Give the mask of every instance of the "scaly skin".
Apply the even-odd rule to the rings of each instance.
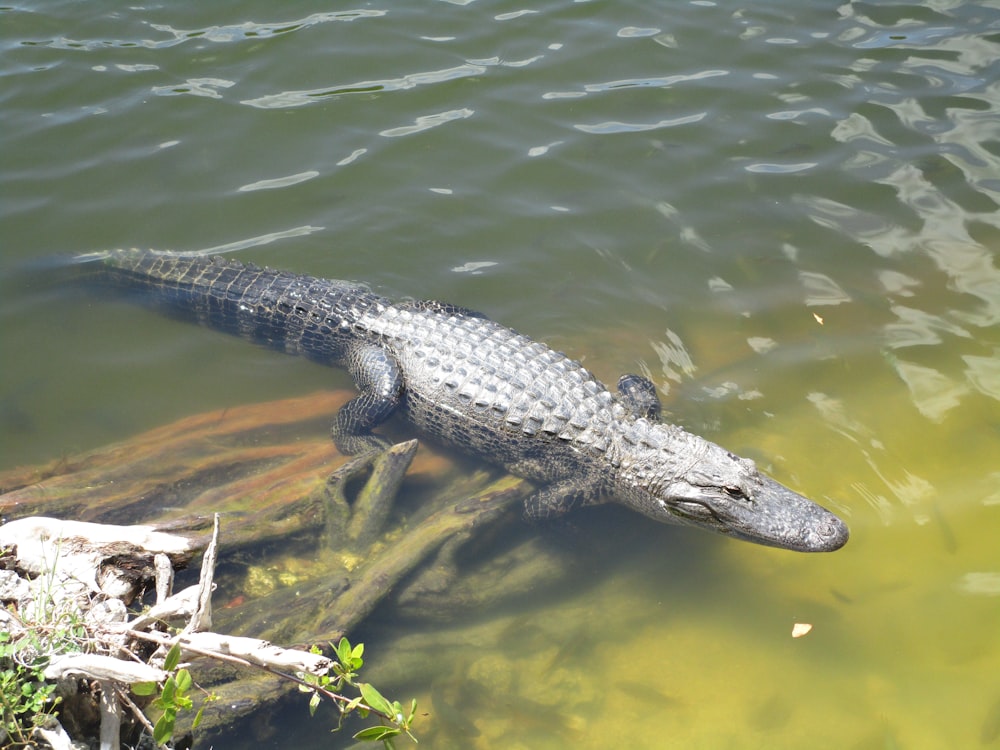
[[[349,369],[361,393],[339,411],[331,432],[339,449],[350,454],[385,446],[371,430],[398,410],[423,434],[466,453],[474,454],[539,484],[540,490],[526,501],[526,514],[537,519],[557,516],[574,507],[612,500],[660,521],[692,525],[748,541],[797,551],[833,551],[848,541],[848,528],[838,517],[758,472],[752,461],[735,456],[719,446],[659,420],[659,404],[652,383],[635,375],[623,376],[615,395],[577,362],[475,312],[431,301],[395,303],[356,284],[287,273],[220,259],[131,250],[101,254],[101,263],[85,263],[101,280],[138,295],[145,305],[289,353]]]

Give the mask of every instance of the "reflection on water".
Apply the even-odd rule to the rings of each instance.
[[[98,1],[83,6],[30,4],[0,10],[4,109],[0,278],[0,437],[3,466],[43,460],[114,440],[188,413],[346,384],[342,375],[25,279],[24,261],[120,246],[239,252],[241,258],[325,276],[364,280],[391,294],[445,299],[474,307],[579,357],[607,382],[623,371],[644,371],[657,382],[670,418],[754,460],[781,480],[849,518],[853,540],[834,555],[809,558],[659,527],[615,513],[580,518],[583,536],[612,528],[610,547],[592,550],[574,585],[512,611],[453,613],[433,627],[386,611],[371,625],[372,667],[422,700],[430,745],[472,747],[953,747],[997,743],[1000,452],[1000,11],[991,2],[765,4],[594,2],[521,5],[447,2],[428,7],[322,8],[311,14],[252,1],[233,8],[189,3],[123,9]],[[326,729],[299,725],[297,715],[277,718],[299,744],[327,745]],[[807,637],[791,639],[796,621],[814,625]]]

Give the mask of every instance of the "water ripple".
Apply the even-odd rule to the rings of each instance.
[[[487,71],[486,64],[467,63],[439,70],[414,73],[395,78],[364,81],[336,86],[317,89],[290,91],[244,100],[240,103],[263,109],[288,108],[297,107],[340,96],[354,94],[367,94],[411,89],[420,86],[482,75]]]
[[[134,48],[159,49],[170,48],[190,41],[206,41],[216,43],[229,43],[249,40],[257,41],[294,32],[328,22],[349,22],[357,19],[384,16],[388,11],[367,9],[312,14],[304,18],[287,22],[261,23],[248,21],[236,24],[212,26],[195,29],[177,29],[167,24],[149,23],[150,29],[170,35],[168,39],[76,39],[60,36],[45,40],[24,40],[19,43],[24,46],[37,46],[57,49],[90,51],[108,48]]]
[[[663,76],[622,79],[583,85],[583,90],[569,91],[557,91],[547,92],[542,95],[542,99],[553,99],[576,98],[592,93],[599,93],[625,89],[648,88],[668,88],[677,84],[730,75],[728,70],[711,69],[689,74],[679,74]]]
[[[851,297],[830,277],[822,273],[809,271],[799,271],[799,278],[806,292],[805,302],[806,306],[833,306],[852,301]]]
[[[282,240],[310,235],[317,232],[323,231],[324,227],[319,226],[303,225],[280,231],[266,233],[252,237],[211,247],[196,251],[192,254],[207,256],[235,252],[254,247],[261,247]]]
[[[352,10],[312,14],[302,19],[287,22],[259,23],[250,21],[237,24],[210,26],[198,29],[178,29],[166,24],[149,24],[153,29],[170,34],[173,39],[156,43],[155,46],[171,46],[193,40],[202,40],[218,43],[228,43],[236,41],[255,40],[279,36],[329,22],[348,22],[363,18],[384,17],[388,11],[369,9],[363,10]]]
[[[652,87],[665,88],[680,83],[701,80],[716,77],[730,75],[728,70],[706,70],[697,73],[645,78],[636,78],[610,81],[604,83],[586,84],[583,89],[588,93],[609,91],[619,89]]]
[[[836,142],[852,145],[843,169],[889,188],[901,213],[895,220],[816,195],[801,199],[811,219],[861,242],[883,258],[897,258],[910,253],[928,257],[956,299],[945,308],[914,279],[883,268],[877,277],[889,294],[910,297],[909,304],[889,307],[895,318],[882,327],[883,355],[909,390],[911,401],[925,418],[937,422],[974,392],[1000,400],[1000,378],[996,351],[983,346],[974,328],[993,330],[1000,322],[1000,274],[993,245],[986,238],[1000,230],[1000,157],[994,144],[1000,142],[1000,15],[978,8],[979,16],[962,18],[957,8],[935,9],[933,23],[919,23],[900,11],[895,20],[880,22],[865,14],[868,6],[847,3],[839,8],[845,24],[836,38],[839,43],[867,53],[850,61],[850,72],[831,75],[829,80],[857,93],[863,103],[857,110],[845,113],[830,133]],[[964,350],[936,367],[901,360],[892,353],[913,347],[944,346],[952,350],[959,341]]]
[[[912,402],[919,412],[930,421],[940,423],[948,412],[958,406],[963,398],[968,394],[969,388],[965,384],[957,382],[937,369],[929,366],[918,364],[887,355],[886,357],[896,373],[909,390]]]
[[[461,108],[423,116],[417,117],[413,125],[392,128],[380,131],[379,135],[386,137],[398,137],[425,131],[451,121],[468,118],[474,114],[473,110],[466,108]]]
[[[195,96],[219,99],[223,97],[218,90],[234,86],[235,82],[230,80],[215,78],[191,78],[179,84],[156,86],[151,88],[152,93],[162,96],[191,95]]]
[[[884,444],[864,422],[851,416],[845,401],[817,391],[808,394],[807,398],[828,427],[856,445],[858,452],[880,482],[895,498],[898,504],[908,508],[915,517],[925,513],[927,504],[934,499],[934,487],[932,483],[899,464],[890,456]],[[889,497],[861,482],[855,482],[853,488],[870,506],[886,525],[892,522],[896,506]],[[938,399],[932,407],[949,409],[947,402],[949,394],[940,394],[928,394],[930,399]],[[914,377],[914,387],[922,388],[931,378],[921,381],[916,371],[911,371]]]
[[[891,349],[897,349],[918,346],[935,345],[941,343],[941,332],[968,339],[972,338],[971,334],[959,325],[950,322],[939,315],[901,305],[893,305],[891,310],[899,320],[884,326],[885,343]]]
[[[773,174],[788,174],[801,172],[817,167],[817,162],[803,162],[786,164],[755,162],[745,166],[746,171],[754,173]]]
[[[296,174],[285,176],[285,177],[261,180],[237,188],[239,192],[249,192],[258,190],[282,188],[298,184],[319,176],[319,171],[311,170]]]
[[[707,116],[707,111],[691,115],[648,123],[627,123],[619,121],[609,121],[592,125],[580,124],[574,124],[573,127],[583,132],[594,134],[605,134],[638,132],[655,130],[700,122]]]
[[[964,574],[957,584],[957,588],[961,593],[982,596],[1000,596],[1000,572],[985,571],[981,572],[977,571]]]
[[[991,356],[962,355],[962,360],[968,365],[965,373],[967,378],[974,387],[982,393],[1000,401],[1000,350],[995,348]]]
[[[656,36],[656,35],[661,33],[661,29],[654,27],[647,27],[645,28],[629,26],[618,29],[617,36],[621,38],[636,38]]]

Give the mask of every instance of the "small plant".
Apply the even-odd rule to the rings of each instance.
[[[194,681],[186,668],[178,668],[181,651],[179,645],[175,644],[168,652],[164,661],[164,670],[171,673],[164,682],[159,695],[150,705],[161,712],[153,728],[152,735],[157,746],[164,745],[172,739],[176,719],[179,712],[193,709],[193,701],[189,695]],[[136,683],[131,686],[132,693],[141,696],[147,696],[156,693],[157,683]],[[192,722],[192,729],[197,728],[204,710],[204,703],[199,709]],[[215,698],[211,695],[207,695],[206,702]]]
[[[193,730],[200,724],[206,703],[217,698],[197,686],[190,671],[179,663],[183,651],[246,668],[263,670],[310,693],[310,713],[326,698],[340,709],[339,729],[348,714],[379,717],[381,724],[363,729],[353,736],[358,740],[380,742],[390,750],[396,737],[405,734],[416,742],[409,730],[417,708],[414,700],[407,713],[399,702],[386,699],[373,685],[357,680],[363,661],[364,644],[353,645],[344,637],[334,649],[334,658],[276,647],[266,641],[243,637],[230,640],[201,630],[208,609],[217,547],[218,519],[216,515],[211,542],[205,552],[198,587],[198,606],[192,615],[184,591],[160,601],[157,620],[140,614],[126,625],[108,629],[100,620],[88,622],[86,615],[94,601],[80,593],[78,570],[69,564],[70,574],[53,569],[30,580],[41,582],[30,598],[18,603],[17,611],[31,616],[23,623],[11,612],[12,622],[20,622],[20,635],[0,631],[0,748],[34,747],[36,727],[60,724],[55,714],[57,685],[46,681],[45,672],[93,677],[68,681],[75,690],[83,686],[93,707],[100,693],[100,736],[119,736],[123,711],[130,711],[136,723],[128,728],[129,733],[148,732],[158,747],[170,746],[179,716],[195,709],[193,695],[196,689],[204,692],[204,700],[190,723]],[[137,663],[149,642],[168,649],[162,667]],[[189,620],[184,630],[168,632],[154,628],[182,615]],[[129,692],[149,699],[142,708],[129,698]],[[60,535],[53,558],[60,559]],[[123,647],[121,637],[123,631],[131,640]],[[76,656],[61,658],[69,652],[78,652]],[[143,711],[151,710],[153,722]]]
[[[4,746],[21,744],[28,745],[35,727],[46,724],[53,715],[58,699],[51,695],[57,686],[46,682],[42,673],[46,660],[33,654],[26,654],[8,632],[0,632],[0,712],[2,716],[0,743]],[[21,663],[26,656],[31,659],[30,663]]]
[[[416,712],[416,700],[412,700],[408,712],[404,712],[403,706],[398,702],[387,699],[370,683],[355,681],[363,664],[364,644],[351,645],[346,637],[342,637],[334,650],[336,659],[328,674],[318,676],[302,673],[296,676],[300,683],[300,691],[313,693],[308,704],[312,715],[324,697],[333,701],[340,711],[340,727],[347,716],[356,711],[361,718],[367,718],[369,714],[375,714],[385,723],[363,729],[354,735],[354,740],[382,742],[387,750],[394,748],[393,739],[404,733],[415,742],[417,740],[409,730]],[[358,691],[358,695],[351,699],[343,695],[346,686]]]
[[[362,729],[353,736],[355,740],[381,742],[387,750],[394,749],[393,739],[404,733],[416,742],[409,729],[416,713],[416,700],[412,701],[407,713],[399,702],[386,699],[371,683],[357,682],[358,673],[363,664],[364,644],[353,646],[344,636],[334,650],[336,659],[327,674],[318,675],[302,672],[292,675],[265,669],[297,683],[300,691],[312,694],[309,701],[309,714],[313,715],[324,698],[334,703],[340,712],[339,722],[335,730],[340,729],[345,718],[356,711],[362,719],[374,714],[382,720],[383,724]],[[175,723],[179,712],[193,710],[193,701],[190,695],[194,683],[189,671],[179,665],[181,649],[175,642],[165,657],[163,669],[170,674],[160,687],[154,682],[132,684],[131,689],[135,695],[148,696],[159,693],[149,706],[160,712],[152,730],[152,736],[158,747],[169,743],[173,737]],[[204,703],[193,719],[191,729],[198,728],[204,708]],[[357,695],[350,698],[343,694],[347,688],[357,691]],[[215,696],[208,694],[205,702],[214,700]],[[321,653],[314,646],[313,653]]]

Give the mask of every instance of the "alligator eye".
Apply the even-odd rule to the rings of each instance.
[[[742,489],[737,486],[725,486],[723,489],[727,496],[732,499],[744,499],[746,496]]]

